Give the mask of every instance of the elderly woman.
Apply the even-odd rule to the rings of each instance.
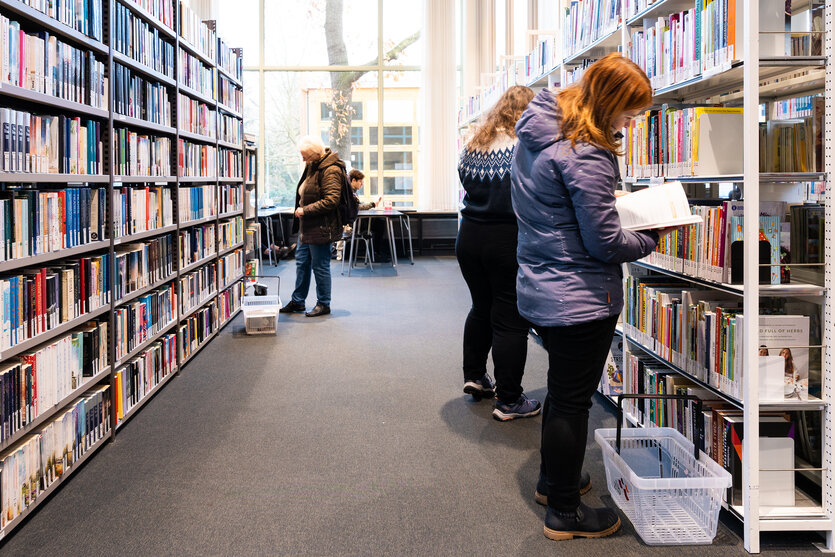
[[[329,314],[331,298],[331,277],[330,273],[331,243],[341,238],[342,230],[338,209],[345,172],[345,163],[316,137],[304,137],[299,144],[300,154],[306,166],[299,182],[296,196],[293,231],[299,231],[299,239],[296,251],[296,284],[290,302],[281,309],[281,313],[305,312],[305,301],[309,291],[311,269],[316,281],[317,305],[305,316],[312,317]]]

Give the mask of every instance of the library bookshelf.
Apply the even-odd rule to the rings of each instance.
[[[20,42],[2,41],[8,66],[0,83],[0,116],[7,131],[0,175],[4,245],[0,250],[3,332],[0,336],[0,382],[5,400],[0,435],[1,474],[18,469],[27,480],[18,496],[2,496],[0,539],[8,535],[143,406],[239,312],[243,290],[245,190],[243,124],[242,49],[229,48],[216,34],[214,21],[201,21],[174,0],[83,0],[74,4],[82,14],[49,12],[53,4],[34,0],[0,0],[0,27],[20,32]],[[180,302],[195,276],[210,285],[185,312]],[[21,54],[20,46],[45,54],[41,66]],[[83,63],[55,69],[56,52]],[[33,435],[47,448],[30,461]],[[21,142],[11,142],[12,130],[20,130]]]
[[[624,266],[625,285],[658,282],[651,303],[681,320],[648,322],[671,327],[660,336],[639,326],[629,291],[610,360],[623,382],[613,386],[605,371],[600,390],[609,401],[619,392],[648,392],[660,388],[690,388],[726,415],[719,430],[733,423],[741,439],[733,494],[729,493],[723,508],[743,524],[744,546],[751,554],[760,552],[760,533],[772,531],[814,531],[823,534],[822,550],[835,551],[835,484],[833,476],[833,381],[835,377],[833,290],[835,286],[833,207],[830,185],[835,171],[835,74],[832,30],[835,26],[833,1],[798,2],[739,0],[556,0],[548,3],[559,14],[557,30],[528,32],[540,38],[521,65],[512,58],[480,93],[459,102],[459,131],[462,136],[511,84],[524,84],[533,88],[569,86],[598,58],[618,50],[645,69],[653,85],[653,104],[645,122],[651,123],[653,111],[669,116],[689,107],[718,106],[736,113],[728,130],[734,133],[733,165],[700,170],[693,161],[671,158],[662,143],[641,142],[650,160],[631,159],[633,135],[626,133],[621,188],[630,192],[672,180],[682,181],[693,206],[720,207],[742,230],[733,266],[742,277],[733,280],[706,260],[700,260],[685,249],[710,242],[708,236],[682,235],[644,260]],[[722,368],[725,376],[703,368],[681,349],[691,347],[672,327],[690,323],[680,296],[686,291],[717,301],[743,315],[759,315],[758,320],[728,317],[728,323],[739,321],[740,331],[734,330],[733,368]],[[806,393],[788,398],[759,394],[775,381],[762,362],[760,349],[769,321],[786,317],[812,323],[793,346],[808,352],[815,385]],[[817,238],[799,233],[800,243],[792,245],[793,259],[761,260],[759,232],[776,205],[784,222],[806,222],[803,211],[815,211],[820,224]],[[771,131],[817,118],[823,139],[810,164],[794,165],[782,150],[777,171],[772,168]],[[794,450],[789,452],[789,462],[775,468],[771,461],[773,423],[787,416],[796,428]],[[658,406],[641,406],[627,403],[626,420],[633,426],[680,425],[660,422]],[[778,498],[789,497],[795,504],[774,502],[768,488],[788,473],[791,483]],[[815,245],[819,257],[814,261],[801,258],[797,250]],[[778,277],[763,281],[761,270],[771,266]],[[641,128],[641,133],[665,130],[658,118],[659,128]],[[795,148],[799,138],[780,145]],[[729,382],[729,370],[742,375]],[[715,42],[704,43],[704,30]],[[800,443],[809,445],[809,451],[797,450]],[[785,377],[778,366],[780,388]]]

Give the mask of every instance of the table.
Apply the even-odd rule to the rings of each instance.
[[[412,245],[411,228],[411,223],[408,214],[395,210],[381,210],[375,209],[359,211],[356,219],[352,227],[350,250],[350,257],[348,275],[349,277],[356,259],[356,251],[355,247],[356,233],[357,229],[360,228],[362,219],[368,219],[369,221],[374,218],[384,218],[386,221],[386,234],[388,239],[392,262],[392,266],[396,269],[398,262],[397,257],[396,244],[394,238],[394,234],[393,219],[397,218],[400,224],[401,238],[403,248],[405,254],[405,248],[406,236],[404,233],[404,216],[405,218],[405,228],[408,233],[408,240],[410,263],[414,264]]]
[[[259,208],[257,212],[258,219],[263,219],[267,221],[266,230],[266,240],[269,247],[268,253],[269,263],[273,265],[273,254],[272,245],[274,244],[273,237],[273,218],[278,216],[279,220],[279,228],[281,236],[281,240],[286,246],[286,241],[282,219],[285,216],[293,217],[294,211],[294,207],[271,207],[269,208]],[[258,248],[261,252],[261,247],[259,244]],[[276,260],[276,264],[279,262]]]

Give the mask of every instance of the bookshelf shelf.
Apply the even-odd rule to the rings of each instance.
[[[154,176],[140,175],[136,176],[124,175],[116,175],[113,179],[114,183],[136,184],[147,183],[154,183],[157,185],[163,185],[167,183],[173,183],[177,181],[177,178],[173,176]]]
[[[158,30],[163,35],[167,38],[172,40],[176,40],[177,36],[175,31],[169,27],[131,0],[118,0],[120,4],[124,6],[147,23]]]
[[[38,498],[11,521],[0,531],[0,539],[4,538],[24,521],[28,515],[38,509],[39,506],[49,499],[50,495],[56,490],[69,478],[98,450],[106,444],[112,437],[112,429],[100,439],[92,444],[78,460],[48,487],[39,494]]]
[[[213,69],[215,68],[215,64],[213,60],[186,40],[181,36],[179,38],[179,45],[183,50],[187,52],[191,55],[199,59],[205,65]]]
[[[177,320],[175,318],[156,333],[148,339],[137,346],[124,356],[116,361],[114,365],[117,368],[128,362],[164,335],[177,326]]]
[[[243,241],[227,248],[221,249],[218,253],[218,257],[220,257],[229,253],[244,246],[244,242]]]
[[[562,64],[558,63],[543,73],[528,80],[526,86],[533,88],[538,88],[547,87],[549,82],[549,77],[556,72],[559,73],[562,66]]]
[[[32,23],[39,25],[50,31],[87,49],[102,55],[107,56],[109,50],[107,46],[101,42],[91,38],[72,28],[30,7],[19,0],[0,0],[0,8],[12,12],[16,15],[27,19]]]
[[[117,431],[145,405],[153,396],[157,394],[168,381],[178,373],[178,366],[176,366],[164,377],[146,394],[132,407],[125,413],[123,418],[117,422],[115,429]],[[116,396],[119,396],[118,392]]]
[[[213,109],[216,105],[216,102],[211,96],[204,94],[182,84],[179,85],[179,92],[191,97],[197,100],[206,104]]]
[[[646,9],[627,19],[627,26],[634,27],[643,25],[643,20],[663,16],[693,8],[693,2],[686,0],[660,0],[647,7]]]
[[[193,349],[188,356],[186,356],[181,365],[181,367],[191,361],[205,346],[209,344],[212,339],[216,336],[219,330],[216,324],[216,329],[207,336],[198,346]]]
[[[220,219],[229,218],[242,215],[243,213],[243,209],[239,209],[235,210],[224,213],[219,214],[218,217]]]
[[[230,149],[239,150],[239,151],[243,150],[242,145],[233,143],[222,140],[218,140],[217,143],[219,147],[222,147]]]
[[[113,57],[114,61],[138,73],[142,74],[146,77],[168,86],[172,87],[176,86],[176,80],[141,63],[113,49]]]
[[[647,185],[661,184],[666,181],[679,181],[685,183],[744,183],[744,176],[740,174],[733,174],[731,175],[699,176],[677,176],[645,178],[627,177],[623,178],[623,182],[632,184]],[[790,183],[826,181],[826,173],[813,172],[807,173],[787,173],[759,173],[758,178],[760,183]]]
[[[210,184],[218,182],[216,176],[203,177],[187,176],[182,176],[178,178],[180,183],[205,183]]]
[[[16,173],[0,172],[0,182],[21,183],[56,183],[69,184],[96,183],[107,183],[111,180],[108,175],[73,174],[29,173]]]
[[[29,351],[47,341],[80,326],[93,319],[110,311],[111,305],[108,303],[99,308],[89,312],[38,335],[0,352],[0,359],[5,360],[22,354]]]
[[[133,234],[114,239],[114,247],[123,244],[132,243],[147,238],[160,235],[178,230],[176,223],[159,228],[143,232]]]
[[[220,183],[237,183],[242,181],[244,179],[241,177],[220,177],[216,180]]]
[[[122,124],[133,127],[137,127],[163,134],[170,135],[174,135],[178,132],[175,128],[151,122],[145,120],[118,114],[114,114],[113,118],[115,123]]]
[[[192,141],[196,141],[206,143],[215,144],[217,140],[212,137],[200,134],[194,133],[179,129],[178,133],[181,138],[184,138]]]
[[[147,293],[160,287],[177,278],[176,273],[172,273],[166,277],[152,284],[128,293],[115,302],[114,306],[117,307],[126,304]]]
[[[574,65],[579,64],[586,60],[592,60],[606,55],[617,50],[621,45],[621,26],[618,27],[609,33],[576,52],[571,54],[564,59],[562,65]]]
[[[16,269],[39,265],[60,259],[71,258],[75,256],[100,250],[107,249],[110,244],[109,240],[104,240],[89,243],[67,249],[26,257],[9,260],[0,263],[0,272],[6,272]]]
[[[108,377],[111,371],[111,367],[107,366],[95,375],[84,380],[81,385],[56,404],[45,410],[42,414],[20,429],[13,435],[0,444],[0,451],[4,451],[8,448],[21,440],[55,415],[59,411],[94,385]]]
[[[217,329],[218,333],[227,325],[241,312],[241,308],[238,308],[232,312],[229,317],[225,319],[219,324]]]
[[[209,255],[180,269],[179,274],[182,275],[205,264],[209,262],[217,257],[216,252]]]
[[[245,184],[247,186],[252,186],[256,185],[256,182],[254,181],[246,181]]]
[[[243,89],[243,84],[234,76],[219,64],[217,64],[216,67],[219,73],[221,74],[233,84],[239,88]]]
[[[187,221],[180,223],[180,228],[186,228],[198,225],[216,221],[218,215],[211,215],[202,218],[193,220]]]
[[[37,104],[55,109],[60,109],[97,118],[104,119],[109,118],[109,112],[86,104],[70,101],[46,94],[19,87],[6,83],[0,83],[0,95]]]
[[[707,287],[719,291],[743,297],[745,290],[742,284],[734,284],[722,283],[696,277],[641,261],[636,261],[631,264],[646,269]],[[826,292],[826,287],[816,285],[799,283],[801,284],[760,285],[759,291],[761,297],[824,296]]]
[[[213,301],[217,296],[219,291],[215,289],[207,295],[204,299],[200,301],[195,305],[184,312],[180,316],[180,321],[185,320],[201,309],[207,304]]]
[[[231,108],[219,102],[217,102],[218,109],[223,111],[239,119],[243,119],[243,115]]]
[[[229,281],[225,283],[220,286],[218,294],[220,294],[226,290],[234,286],[238,282],[244,279],[244,275],[240,274],[235,277]]]

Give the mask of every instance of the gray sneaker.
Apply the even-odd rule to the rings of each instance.
[[[499,400],[496,401],[493,412],[493,416],[496,420],[503,421],[507,421],[518,418],[532,417],[538,415],[541,411],[541,406],[540,402],[534,399],[530,399],[523,393],[517,401],[512,404],[507,404]]]
[[[475,400],[480,400],[483,398],[487,398],[492,399],[495,395],[495,386],[489,374],[485,373],[480,379],[472,381],[466,381],[464,385],[463,392],[472,395]]]

